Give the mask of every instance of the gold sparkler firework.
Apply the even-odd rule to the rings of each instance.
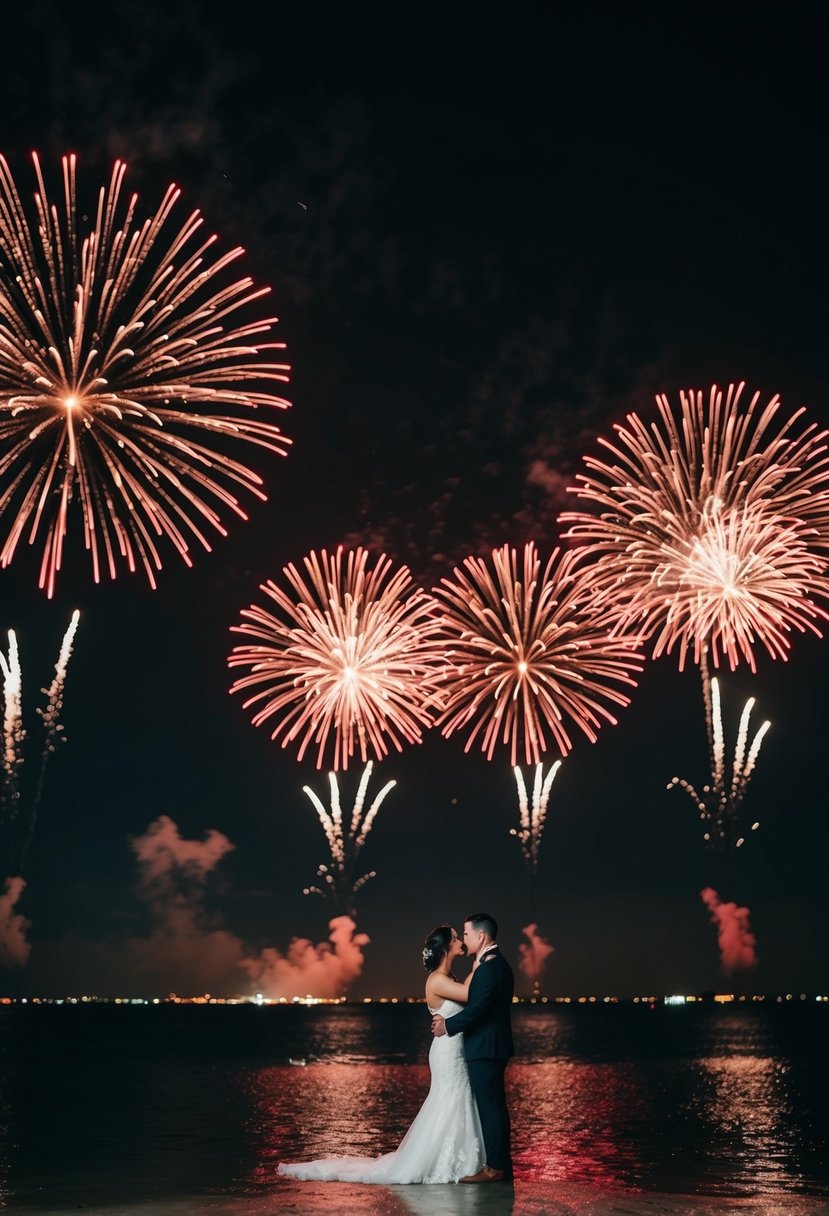
[[[329,773],[330,797],[330,811],[326,809],[319,797],[308,785],[303,790],[314,805],[326,836],[330,852],[330,863],[318,866],[317,875],[321,885],[315,885],[304,889],[303,894],[317,894],[330,901],[337,914],[354,915],[354,898],[361,888],[376,875],[376,871],[370,871],[355,879],[354,875],[358,856],[373,826],[375,818],[385,798],[397,783],[391,779],[374,798],[367,812],[363,813],[367,791],[373,767],[372,762],[368,762],[363,771],[348,822],[344,822],[337,776],[334,772]]]
[[[609,628],[590,604],[590,588],[575,570],[571,557],[554,551],[543,570],[534,543],[527,543],[521,558],[509,545],[493,551],[491,568],[484,559],[469,556],[452,580],[444,578],[434,593],[439,601],[440,638],[445,650],[445,705],[437,722],[447,737],[459,729],[471,728],[465,747],[468,752],[478,737],[489,760],[499,744],[508,745],[513,766],[520,748],[527,763],[538,763],[552,740],[564,754],[571,749],[570,722],[595,742],[600,725],[617,722],[605,703],[626,707],[630,698],[614,685],[636,686],[631,673],[642,671],[642,660],[628,637],[610,634]]]
[[[252,640],[233,648],[229,661],[230,668],[247,668],[249,673],[234,681],[231,692],[256,690],[244,703],[244,708],[260,705],[252,719],[255,726],[276,719],[271,738],[281,738],[282,747],[299,740],[299,760],[312,742],[317,748],[317,768],[322,768],[325,750],[333,738],[333,769],[345,768],[356,753],[365,763],[371,750],[378,759],[387,754],[390,745],[401,751],[404,742],[417,743],[431,723],[440,656],[434,640],[436,629],[431,598],[414,586],[408,568],[393,569],[389,558],[381,554],[369,569],[366,549],[346,550],[340,545],[335,554],[311,552],[304,560],[306,577],[292,564],[284,568],[289,593],[271,580],[260,587],[277,607],[277,614],[254,604],[242,613],[243,623],[232,629]]]
[[[48,688],[42,690],[46,698],[45,706],[36,711],[42,722],[44,734],[40,763],[22,845],[18,851],[15,846],[17,842],[16,822],[20,816],[22,802],[19,776],[24,763],[24,746],[26,738],[22,713],[22,674],[16,633],[11,629],[8,634],[9,646],[8,658],[0,650],[0,669],[3,675],[4,719],[3,724],[3,803],[6,814],[9,849],[10,872],[23,870],[30,846],[42,796],[47,762],[63,735],[63,728],[60,719],[67,670],[80,615],[76,609],[64,634],[52,681]]]
[[[23,205],[7,162],[0,156],[0,517],[8,526],[0,547],[0,565],[9,566],[22,539],[43,544],[39,584],[52,596],[75,501],[96,582],[104,571],[114,578],[121,562],[131,570],[141,566],[152,586],[162,563],[160,541],[169,542],[188,565],[192,540],[209,549],[208,531],[226,534],[221,515],[228,512],[247,518],[235,494],[240,489],[264,500],[260,475],[222,450],[241,442],[284,455],[289,442],[271,420],[252,417],[257,411],[288,408],[271,386],[287,379],[288,366],[271,358],[284,344],[266,340],[276,318],[255,316],[256,307],[269,288],[254,288],[249,278],[234,280],[226,272],[243,251],[214,252],[215,237],[201,235],[202,219],[197,210],[177,229],[171,217],[181,192],[171,184],[155,214],[142,222],[136,218],[137,196],[123,197],[125,165],[116,161],[108,187],[101,187],[91,227],[84,234],[76,196],[76,157],[63,158],[63,197],[59,206],[51,202],[36,155],[34,214]]]
[[[712,770],[709,784],[704,785],[700,792],[688,781],[674,776],[667,789],[679,788],[688,794],[697,807],[703,827],[703,837],[706,844],[721,851],[742,846],[747,838],[740,828],[739,814],[764,737],[772,723],[765,721],[756,732],[749,746],[748,741],[750,716],[755,703],[754,698],[749,698],[744,707],[740,718],[730,775],[726,771],[725,745],[720,694],[718,680],[713,677],[710,682],[711,702],[706,708],[709,737],[712,741]],[[749,830],[754,831],[759,827],[759,822],[753,822]]]
[[[537,875],[539,850],[546,819],[551,788],[562,762],[559,760],[554,763],[545,776],[542,763],[537,764],[535,768],[531,800],[529,797],[523,773],[519,766],[513,768],[518,793],[519,809],[519,829],[510,828],[510,834],[518,839],[524,859],[533,877]]]

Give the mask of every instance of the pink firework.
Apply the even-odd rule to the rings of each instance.
[[[267,340],[276,318],[256,315],[267,290],[227,273],[243,250],[215,251],[216,237],[202,234],[202,218],[195,210],[180,227],[171,218],[181,191],[171,184],[155,214],[142,221],[136,218],[137,198],[123,192],[125,166],[117,161],[108,186],[102,187],[87,232],[76,202],[75,156],[63,159],[63,197],[59,206],[51,202],[35,155],[36,190],[32,212],[22,203],[7,163],[0,157],[0,516],[7,524],[0,540],[0,565],[10,565],[21,539],[42,546],[40,585],[52,596],[71,517],[79,515],[96,582],[104,572],[114,578],[121,562],[132,570],[141,565],[152,586],[167,542],[191,565],[191,541],[210,549],[209,532],[225,533],[222,514],[246,515],[236,495],[240,489],[263,500],[261,476],[225,451],[241,442],[284,455],[289,442],[268,415],[289,405],[272,387],[287,380],[288,365],[271,359],[285,344]]]
[[[520,749],[526,763],[538,763],[552,740],[564,754],[572,747],[570,731],[574,725],[594,742],[601,724],[617,722],[607,705],[626,706],[630,698],[618,685],[634,687],[633,674],[642,670],[642,660],[625,636],[611,636],[607,625],[591,610],[589,586],[579,577],[569,556],[560,561],[556,549],[543,570],[534,543],[525,544],[522,559],[509,545],[493,551],[491,563],[476,557],[465,558],[464,569],[454,569],[454,580],[444,579],[434,593],[440,602],[440,629],[446,657],[445,705],[438,721],[445,736],[468,729],[467,752],[478,738],[489,760],[500,743],[510,748],[510,763],[515,766]]]
[[[580,475],[571,491],[583,501],[585,509],[565,512],[560,521],[571,525],[565,535],[580,542],[598,607],[612,612],[619,627],[653,642],[654,656],[677,649],[681,669],[690,650],[699,665],[709,651],[716,667],[726,657],[732,669],[743,659],[754,669],[756,644],[761,642],[773,657],[786,658],[792,630],[820,633],[817,622],[828,617],[816,600],[829,598],[826,553],[829,543],[829,459],[826,433],[813,424],[798,428],[802,410],[781,422],[778,397],[761,407],[759,392],[743,405],[743,384],[722,391],[713,387],[706,402],[702,392],[682,393],[678,420],[664,394],[658,397],[659,421],[649,427],[633,414],[617,430],[616,444],[604,442],[609,459],[586,458],[589,473]]]
[[[408,568],[393,569],[390,559],[382,554],[370,568],[366,549],[345,550],[341,545],[334,554],[312,552],[304,558],[305,576],[292,564],[284,568],[288,591],[271,580],[261,586],[277,611],[254,605],[242,613],[243,623],[232,630],[250,640],[232,650],[229,667],[249,669],[232,685],[232,692],[252,692],[243,707],[258,706],[252,720],[255,725],[273,721],[272,739],[281,739],[283,748],[298,740],[300,760],[311,743],[317,748],[317,767],[322,768],[326,748],[333,743],[333,768],[345,768],[355,754],[365,763],[371,751],[379,759],[388,753],[390,744],[400,752],[404,743],[420,743],[423,730],[431,725],[438,667],[434,636],[436,629],[431,598],[413,586]]]

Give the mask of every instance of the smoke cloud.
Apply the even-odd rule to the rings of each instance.
[[[711,913],[711,921],[717,928],[722,970],[727,974],[755,967],[758,961],[756,951],[756,939],[749,927],[749,908],[740,906],[733,902],[723,902],[716,891],[711,887],[707,887],[699,894]]]
[[[330,933],[329,941],[315,945],[308,939],[294,937],[285,956],[273,948],[264,949],[258,958],[245,959],[242,964],[262,994],[271,999],[311,996],[332,998],[343,995],[348,987],[361,973],[364,961],[363,948],[370,940],[365,933],[355,933],[356,923],[346,915],[333,918],[329,923]]]
[[[14,911],[16,905],[27,885],[22,877],[10,877],[5,880],[3,892],[0,896],[0,967],[23,967],[28,959],[32,947],[25,936],[31,924],[23,915]]]
[[[549,957],[554,951],[554,947],[538,933],[538,926],[535,922],[522,929],[522,933],[528,940],[529,944],[520,943],[518,948],[519,954],[519,970],[530,981],[534,989],[538,986],[544,968]]]

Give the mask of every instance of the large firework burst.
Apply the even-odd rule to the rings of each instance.
[[[226,272],[243,251],[215,252],[216,237],[202,234],[202,217],[195,210],[180,228],[171,218],[181,191],[171,184],[155,214],[140,222],[136,197],[123,192],[125,166],[117,161],[108,186],[100,188],[91,226],[85,232],[76,197],[75,156],[63,159],[63,195],[60,205],[51,203],[37,156],[34,160],[37,187],[32,214],[23,204],[6,161],[0,157],[0,517],[6,520],[5,536],[0,538],[0,565],[10,564],[22,539],[41,544],[40,584],[51,596],[61,565],[70,518],[77,507],[96,582],[104,571],[114,578],[119,564],[142,568],[154,586],[164,541],[191,565],[191,541],[210,549],[209,532],[226,533],[221,516],[229,512],[245,518],[238,490],[264,498],[260,475],[224,451],[240,441],[284,455],[288,443],[270,417],[253,416],[289,405],[272,387],[287,379],[288,366],[271,358],[284,344],[266,340],[276,318],[257,316],[258,304],[269,291]]]
[[[276,607],[277,612],[255,605],[242,612],[243,622],[232,630],[252,640],[233,648],[228,665],[249,670],[232,685],[232,692],[255,690],[243,707],[259,706],[252,719],[256,726],[273,719],[272,739],[281,739],[283,748],[298,739],[300,760],[311,743],[317,747],[317,768],[322,767],[326,747],[333,741],[333,769],[345,768],[356,753],[365,763],[371,750],[378,759],[387,754],[390,745],[400,751],[404,743],[419,743],[423,729],[430,726],[438,669],[434,637],[436,629],[431,598],[414,586],[406,566],[393,571],[391,559],[381,554],[369,569],[369,553],[361,547],[347,551],[340,545],[335,554],[311,552],[304,560],[306,578],[292,563],[283,570],[289,589],[285,591],[272,580],[260,586]]]
[[[560,561],[557,549],[543,568],[533,542],[524,545],[522,559],[509,545],[493,551],[491,565],[482,558],[468,557],[452,579],[444,578],[434,592],[441,603],[440,634],[445,651],[445,705],[438,721],[447,737],[459,729],[471,728],[464,750],[468,751],[479,737],[489,760],[499,744],[509,745],[512,765],[521,749],[527,763],[538,763],[552,739],[564,754],[572,747],[570,731],[574,725],[594,742],[601,724],[617,722],[607,705],[626,706],[630,697],[616,685],[636,686],[631,673],[642,671],[641,659],[625,636],[611,636],[600,615],[591,610],[589,586],[577,575],[569,555]]]
[[[660,421],[649,427],[634,414],[616,428],[617,443],[602,442],[610,455],[606,461],[587,456],[588,474],[579,475],[573,490],[587,509],[566,511],[560,521],[571,525],[565,535],[583,544],[598,607],[610,610],[619,625],[653,641],[654,656],[677,648],[681,668],[690,650],[696,663],[709,651],[715,666],[725,657],[733,669],[742,658],[754,669],[756,644],[761,643],[773,657],[787,657],[791,630],[819,632],[817,622],[828,617],[816,600],[829,598],[826,552],[829,547],[829,459],[826,432],[811,424],[799,429],[800,411],[781,423],[778,396],[761,408],[759,392],[742,405],[743,383],[722,391],[713,386],[707,400],[701,391],[682,393],[678,420],[664,394],[657,397]]]

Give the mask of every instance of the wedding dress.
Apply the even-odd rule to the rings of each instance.
[[[277,1174],[297,1179],[385,1184],[436,1183],[457,1182],[461,1177],[476,1173],[484,1163],[483,1136],[463,1053],[463,1035],[434,1037],[429,1055],[431,1082],[429,1093],[397,1150],[376,1158],[348,1156],[313,1161],[279,1165]],[[448,1018],[461,1010],[463,1005],[445,999],[434,1012]]]

